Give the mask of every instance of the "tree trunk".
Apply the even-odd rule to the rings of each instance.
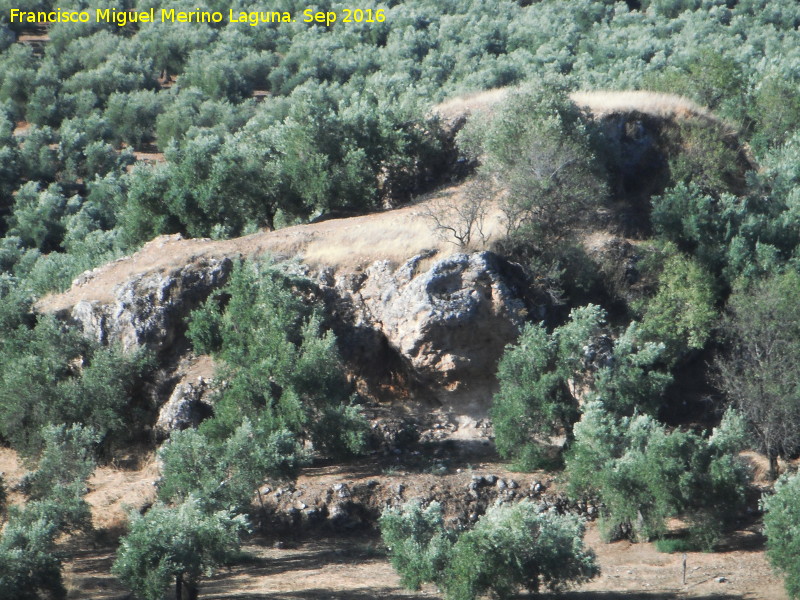
[[[197,600],[199,595],[199,589],[198,585],[196,581],[187,582],[185,587],[186,589],[185,600]]]
[[[533,595],[538,595],[539,591],[539,570],[538,565],[533,565],[529,568],[531,572],[528,578],[527,584],[529,592]]]
[[[176,574],[176,600],[182,600],[183,590],[183,579],[182,574]]]
[[[769,466],[769,472],[768,476],[771,481],[775,481],[778,476],[778,453],[772,450],[768,452]]]

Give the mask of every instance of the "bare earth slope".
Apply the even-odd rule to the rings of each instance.
[[[208,600],[350,600],[424,598],[443,599],[430,585],[417,593],[404,590],[389,563],[379,539],[374,533],[340,534],[322,532],[274,545],[274,537],[253,539],[244,546],[251,558],[229,569],[223,569],[201,586],[201,597]],[[626,541],[607,544],[602,541],[595,524],[589,524],[585,541],[595,552],[602,571],[600,577],[558,598],[577,600],[676,600],[680,598],[715,600],[788,600],[780,578],[771,571],[763,552],[763,539],[756,524],[730,535],[725,545],[716,553],[688,552],[686,585],[682,584],[682,555],[659,553],[650,543],[632,544]],[[514,478],[524,489],[536,476],[508,472],[502,465],[490,462],[472,463],[472,469],[440,475],[382,472],[372,464],[310,469],[297,480],[296,488],[304,492],[300,500],[340,482],[352,488],[373,481],[386,490],[396,489],[401,482],[405,487],[403,498],[425,497],[433,487],[463,491],[473,473],[492,473],[508,480]],[[114,556],[111,547],[92,547],[84,543],[67,565],[65,573],[72,600],[121,600],[129,597],[126,589],[109,573]],[[123,474],[114,475],[104,469],[90,483],[95,514],[105,509],[99,498],[111,498]],[[150,484],[153,474],[144,471],[137,473],[142,483]],[[126,472],[123,479],[136,478],[137,472]]]

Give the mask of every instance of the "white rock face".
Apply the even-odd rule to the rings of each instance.
[[[87,335],[103,343],[121,343],[126,350],[142,347],[158,352],[168,350],[183,329],[185,317],[202,303],[213,290],[225,284],[234,264],[230,258],[203,258],[203,259],[169,271],[134,275],[113,289],[114,303],[108,304],[85,300],[78,302],[72,309],[69,318],[81,327]]]
[[[435,261],[432,253],[415,257],[395,269],[387,260],[374,263],[362,272],[335,276],[330,268],[315,274],[327,314],[345,354],[355,372],[379,373],[389,359],[406,380],[439,398],[480,391],[471,402],[488,404],[487,389],[493,385],[496,366],[505,346],[516,339],[528,315],[520,270],[490,252],[452,255]],[[174,355],[176,350],[185,352],[185,321],[190,311],[227,282],[234,263],[230,258],[203,257],[176,269],[135,274],[113,289],[113,302],[80,301],[61,315],[78,324],[86,334],[103,343],[120,343],[127,349],[146,347],[161,356]],[[189,416],[194,390],[180,382],[163,408],[158,427],[165,431],[183,427]],[[160,403],[164,403],[170,391],[166,389]]]
[[[183,380],[176,385],[168,401],[161,408],[154,429],[156,436],[162,439],[167,439],[172,431],[177,431],[197,426],[204,417],[211,413],[210,406],[204,403],[203,396],[209,387],[203,377],[194,382]]]
[[[387,261],[375,262],[359,277],[348,275],[331,281],[330,275],[321,277],[323,284],[331,286],[338,299],[338,309],[349,313],[350,327],[363,333],[377,332],[400,357],[414,380],[436,390],[452,392],[493,378],[497,363],[506,345],[517,338],[528,312],[521,293],[514,284],[519,278],[513,267],[489,251],[472,254],[458,254],[438,260],[426,271],[418,273],[420,265],[428,256],[416,256],[395,270]],[[369,354],[369,342],[364,342],[365,350]]]

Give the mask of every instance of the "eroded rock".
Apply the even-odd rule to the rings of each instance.
[[[413,381],[435,391],[454,392],[493,382],[497,363],[506,345],[516,339],[530,311],[524,297],[522,273],[516,268],[490,251],[470,254],[456,254],[435,262],[424,272],[420,267],[432,257],[428,254],[416,256],[395,269],[388,260],[376,262],[359,275],[349,275],[338,278],[324,273],[320,282],[330,290],[336,310],[349,324],[349,335],[356,338],[354,345],[363,348],[364,360],[387,354],[380,346],[382,341],[394,352]]]
[[[167,439],[172,431],[178,431],[197,426],[206,417],[211,413],[211,405],[205,401],[204,395],[208,390],[208,384],[204,378],[198,378],[194,383],[184,380],[176,385],[168,401],[160,408],[157,420],[154,427],[154,434],[159,439]]]
[[[233,267],[233,261],[227,257],[217,258],[203,257],[195,261],[170,270],[134,274],[126,281],[116,286],[112,292],[114,301],[110,303],[88,300],[80,300],[69,310],[68,318],[82,329],[87,335],[103,343],[119,343],[127,350],[143,346],[158,353],[169,349],[185,327],[184,322],[190,311],[198,307],[212,291],[226,283]]]

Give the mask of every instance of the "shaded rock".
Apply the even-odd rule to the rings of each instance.
[[[174,269],[143,274],[133,274],[130,279],[116,286],[112,292],[114,300],[110,303],[82,300],[76,303],[69,312],[68,319],[80,327],[86,335],[104,343],[121,343],[126,350],[142,347],[158,352],[166,351],[185,329],[185,318],[207,298],[211,292],[226,283],[233,267],[233,261],[229,258],[203,257],[195,261]]]
[[[211,406],[202,400],[208,386],[204,379],[200,378],[194,383],[183,381],[176,385],[169,399],[160,409],[154,428],[156,438],[162,440],[168,438],[171,432],[198,426],[202,420],[211,414]]]

